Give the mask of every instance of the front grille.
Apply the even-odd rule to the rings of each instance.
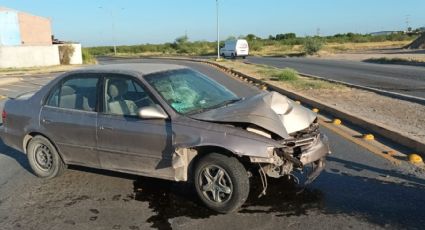
[[[309,127],[305,129],[292,134],[291,133],[291,138],[285,139],[282,143],[287,147],[283,148],[284,151],[292,154],[296,157],[300,156],[302,152],[303,152],[310,148],[316,141],[318,139],[320,135],[319,128],[319,124],[315,120]]]

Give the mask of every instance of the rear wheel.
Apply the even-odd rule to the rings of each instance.
[[[198,195],[206,206],[220,213],[228,213],[237,210],[246,200],[248,196],[250,188],[248,174],[243,165],[235,158],[216,153],[211,153],[200,159],[196,166],[194,180],[196,190]]]
[[[231,53],[231,58],[234,59],[235,59],[235,54],[233,53]]]
[[[59,155],[56,149],[49,140],[42,136],[34,136],[30,141],[27,148],[27,155],[29,163],[34,173],[38,176],[44,178],[52,178],[58,176],[63,173],[66,168],[66,166]]]

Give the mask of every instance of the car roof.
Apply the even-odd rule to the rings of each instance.
[[[137,72],[144,75],[160,72],[189,68],[184,66],[174,64],[154,63],[127,63],[125,64],[116,64],[98,65],[89,67],[82,69],[81,68],[78,72],[92,71],[109,72],[113,73],[128,72]]]

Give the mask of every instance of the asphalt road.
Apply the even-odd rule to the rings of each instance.
[[[252,63],[263,64],[280,68],[290,67],[302,73],[314,75],[329,79],[380,89],[425,98],[425,67],[400,65],[390,65],[376,64],[352,61],[315,59],[316,58],[288,58],[266,57],[248,57],[246,60]]]
[[[0,144],[0,229],[171,229],[341,229],[422,229],[425,224],[425,176],[409,165],[394,166],[388,161],[379,157],[327,130],[321,130],[329,136],[333,153],[328,159],[328,163],[325,170],[314,183],[303,190],[284,180],[271,180],[267,195],[257,199],[258,192],[251,193],[248,201],[239,212],[226,215],[218,215],[201,206],[192,189],[184,184],[79,167],[72,167],[61,177],[50,180],[45,180],[35,177],[30,170],[25,155]],[[178,63],[192,67],[212,77],[234,91],[240,96],[248,96],[259,92],[255,89],[231,78],[210,67],[194,63],[180,62]],[[0,87],[0,94],[7,95],[16,91],[22,91],[24,86],[35,89],[46,82],[45,78],[33,78],[29,81]],[[143,60],[104,60],[100,63],[139,62]],[[158,60],[147,60],[143,62],[162,62]]]

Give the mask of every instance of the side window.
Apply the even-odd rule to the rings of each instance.
[[[155,104],[151,98],[144,89],[138,82],[133,79],[127,77],[121,76],[113,76],[111,77],[106,77],[104,87],[105,85],[104,93],[105,91],[104,100],[105,103],[104,108],[104,112],[108,114],[133,116],[136,116],[138,111],[140,107],[150,106]]]
[[[92,77],[82,76],[80,77],[73,77],[65,81],[58,87],[54,90],[47,101],[47,105],[55,107],[88,111],[94,111],[96,106],[97,100],[97,90],[98,78]]]

